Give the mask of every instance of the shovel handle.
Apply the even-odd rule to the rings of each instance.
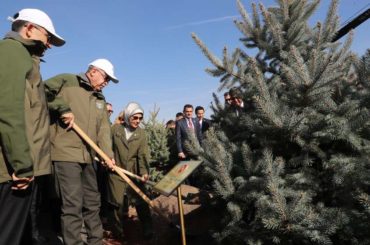
[[[156,183],[152,181],[148,180],[144,181],[140,176],[133,173],[127,170],[117,166],[117,168],[125,174],[138,180],[144,183],[145,184],[152,186],[154,186]],[[95,159],[96,161],[100,161],[99,160],[96,156]]]
[[[100,157],[106,162],[112,164],[112,161],[89,137],[76,123],[73,123],[73,128],[77,133]],[[129,184],[131,188],[139,194],[143,199],[145,201],[151,206],[153,206],[153,202],[133,183],[131,179],[126,176],[118,167],[114,165],[113,170]]]
[[[154,205],[153,201],[148,198],[141,190],[141,189],[137,187],[133,181],[128,177],[125,174],[119,167],[114,165],[113,169],[123,180],[127,182],[130,186],[144,201],[148,203],[148,204],[152,209],[153,210],[170,223],[172,223],[168,217],[164,215],[160,209]],[[76,123],[73,123],[73,128],[80,137],[102,158],[105,162],[112,163],[112,161],[86,134]],[[139,176],[138,177],[141,179]]]

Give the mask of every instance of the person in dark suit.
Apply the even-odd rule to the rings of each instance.
[[[225,107],[226,108],[230,106],[231,106],[232,100],[229,92],[228,91],[224,93]]]
[[[178,156],[180,160],[190,159],[194,157],[192,153],[192,149],[190,148],[189,144],[185,143],[187,141],[192,138],[192,133],[201,145],[202,138],[201,131],[198,119],[193,117],[193,105],[187,104],[183,108],[184,118],[176,121],[176,143],[178,152]]]
[[[201,106],[197,106],[195,109],[195,113],[199,122],[199,123],[201,130],[202,134],[203,134],[208,130],[211,125],[211,120],[204,118],[205,109]]]
[[[182,120],[180,119],[184,118],[184,114],[182,112],[178,112],[177,114],[176,112],[176,117],[175,121]]]
[[[241,114],[247,110],[247,109],[243,100],[243,98],[241,90],[238,88],[234,87],[229,90],[229,94],[231,99],[231,103],[230,108],[235,113],[236,117],[240,117]]]

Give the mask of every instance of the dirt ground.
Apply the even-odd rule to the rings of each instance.
[[[174,226],[170,224],[162,218],[157,216],[158,215],[153,215],[154,230],[154,234],[153,238],[149,240],[145,240],[142,236],[142,232],[140,222],[137,218],[135,210],[130,208],[130,213],[129,218],[125,221],[124,226],[125,227],[124,231],[124,235],[123,244],[119,241],[112,239],[104,239],[104,245],[117,245],[121,244],[138,245],[161,244],[165,245],[168,244],[181,244],[180,237],[180,233],[178,229]]]
[[[139,220],[138,220],[135,212],[134,209],[129,211],[131,216],[124,224],[125,229],[124,232],[124,244],[119,241],[111,239],[105,239],[104,242],[105,245],[117,245],[121,244],[134,245],[172,245],[181,244],[181,231],[178,222],[170,224],[163,218],[153,213],[154,231],[154,235],[152,239],[148,240],[143,239]],[[196,245],[211,244],[211,239],[204,228],[209,225],[206,220],[208,216],[213,214],[206,214],[203,210],[202,213],[195,221],[193,216],[191,219],[185,217],[186,242],[190,245]],[[200,213],[200,210],[197,210],[196,213]],[[195,215],[195,213],[188,215]],[[197,220],[201,218],[204,220]]]
[[[160,215],[156,212],[152,212],[152,216],[154,225],[154,235],[152,239],[146,241],[143,237],[140,222],[137,217],[135,208],[130,207],[128,217],[124,224],[124,237],[123,242],[117,240],[105,238],[103,242],[104,245],[118,245],[122,244],[127,245],[173,245],[182,244],[181,239],[181,234],[178,210],[178,201],[176,196],[166,197],[160,194],[153,202],[159,211]],[[216,219],[217,214],[206,208],[200,205],[198,201],[184,199],[183,204],[186,235],[186,241],[188,245],[199,245],[203,244],[212,245],[212,240],[208,233],[208,231]],[[60,234],[56,234],[51,221],[46,216],[43,223],[45,235],[49,241],[45,244],[62,245]],[[198,191],[190,186],[182,186],[182,195],[185,197],[190,193],[195,193]],[[82,231],[81,236],[86,242],[86,234]]]
[[[160,211],[162,215],[152,212],[152,214],[154,225],[154,235],[152,239],[148,240],[143,239],[139,220],[137,219],[137,215],[134,208],[130,208],[129,213],[129,217],[124,224],[124,243],[109,239],[105,239],[104,244],[107,245],[117,245],[121,244],[136,245],[171,245],[182,244],[181,239],[181,232],[178,211],[178,199],[174,196],[166,197],[161,195],[154,200],[154,204]],[[214,222],[215,214],[195,202],[197,204],[188,204],[185,199],[183,206],[185,222],[186,243],[190,245],[199,245],[203,244],[212,245],[212,240],[207,232]],[[197,192],[198,191],[189,186],[182,186],[182,192],[183,196],[187,196],[188,194]],[[167,221],[163,216],[168,217]]]

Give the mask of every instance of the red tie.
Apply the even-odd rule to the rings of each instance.
[[[194,128],[193,123],[191,118],[189,118],[188,121],[188,127],[192,129]]]

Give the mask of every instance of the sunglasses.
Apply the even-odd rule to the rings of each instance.
[[[132,116],[132,118],[131,116],[132,120],[140,120],[140,121],[144,118],[141,116]]]
[[[46,33],[44,32],[42,28],[36,25],[33,25],[35,28],[36,29],[44,35],[46,36],[48,44],[49,42],[50,44],[50,41],[52,37],[46,30]]]

